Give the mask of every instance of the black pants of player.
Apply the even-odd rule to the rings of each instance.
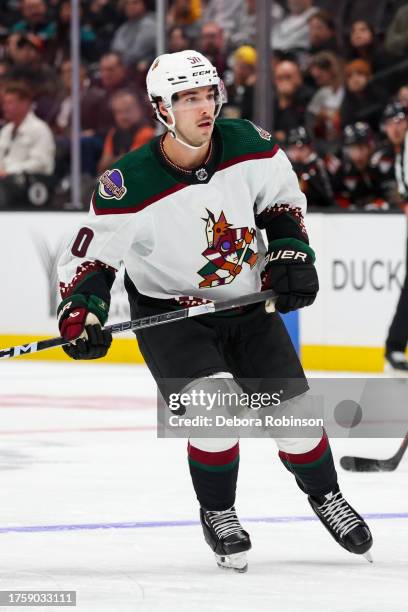
[[[389,329],[388,336],[386,342],[386,352],[405,352],[408,342],[408,240],[407,240],[406,263],[406,274],[404,284],[402,288],[396,311],[393,320]]]
[[[168,396],[169,391],[175,393],[181,391],[183,386],[169,388],[168,384],[171,379],[193,380],[220,372],[230,372],[239,383],[241,379],[265,379],[265,385],[261,389],[267,391],[267,381],[273,378],[275,389],[277,379],[283,381],[283,387],[286,391],[284,399],[288,399],[304,393],[308,388],[302,366],[285,327],[278,313],[267,314],[263,304],[251,307],[243,314],[225,316],[213,315],[205,315],[162,326],[141,330],[136,333],[140,350],[164,397]],[[165,312],[166,308],[137,303],[131,301],[131,312],[132,318]]]

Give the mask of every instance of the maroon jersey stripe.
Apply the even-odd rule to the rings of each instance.
[[[280,149],[277,143],[272,149],[268,151],[264,151],[253,153],[249,153],[237,156],[226,161],[220,164],[217,169],[222,170],[231,166],[245,161],[259,159],[267,158],[271,158],[275,156],[275,155]]]

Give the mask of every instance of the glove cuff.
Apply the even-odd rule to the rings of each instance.
[[[94,314],[100,322],[103,327],[108,317],[109,309],[109,305],[102,299],[95,295],[86,296],[81,294],[75,294],[65,299],[58,305],[57,313],[59,324],[67,316],[69,312],[76,308],[84,308],[89,312]]]
[[[296,263],[314,263],[316,258],[314,251],[307,243],[295,238],[280,238],[270,242],[268,246],[268,250],[265,257],[265,264],[271,263],[272,261],[289,264]]]

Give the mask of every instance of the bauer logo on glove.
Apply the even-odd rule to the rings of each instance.
[[[275,250],[267,253],[265,257],[265,265],[273,261],[280,260],[278,259],[285,260],[300,260],[306,262],[308,256],[306,252],[291,250],[284,249],[286,250],[278,249],[280,250]]]
[[[265,259],[265,268],[261,277],[263,290],[270,289],[274,290],[278,297],[275,304],[275,309],[282,313],[286,313],[313,304],[319,288],[317,273],[314,265],[315,255],[311,247],[303,241],[293,238],[284,238],[271,241]]]

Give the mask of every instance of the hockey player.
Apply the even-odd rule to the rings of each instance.
[[[389,141],[389,145],[382,152],[377,164],[381,165],[381,159],[384,167],[384,173],[389,182],[396,180],[398,187],[398,195],[396,202],[408,216],[408,190],[407,169],[408,165],[407,150],[408,119],[406,108],[397,102],[392,102],[385,108],[383,116],[383,127]],[[408,361],[405,353],[408,343],[408,241],[407,243],[406,257],[407,265],[407,271],[395,313],[388,332],[385,349],[386,369],[397,375],[408,374]],[[387,167],[386,162],[391,163],[391,167]]]
[[[376,186],[379,195],[383,197],[392,207],[399,207],[405,202],[403,194],[399,193],[396,172],[395,162],[403,143],[408,127],[407,111],[405,107],[398,102],[390,102],[384,109],[382,117],[382,129],[386,136],[386,141],[376,150],[371,159],[370,165],[371,165],[373,181]]]
[[[272,288],[278,296],[275,307],[283,313],[312,304],[319,289],[313,255],[304,224],[305,200],[290,164],[269,133],[246,120],[217,119],[223,100],[223,88],[214,66],[198,52],[192,50],[158,56],[147,73],[147,91],[157,118],[167,131],[137,151],[129,153],[101,176],[92,199],[89,217],[58,262],[62,300],[58,310],[60,333],[72,343],[65,350],[74,360],[104,357],[112,339],[102,328],[108,316],[111,285],[122,262],[126,270],[125,281],[132,317],[163,312],[187,304],[189,296],[216,300],[243,295],[261,290],[262,254],[266,254],[262,288]],[[204,384],[218,391],[221,379],[231,389],[241,391],[237,379],[296,379],[292,397],[308,389],[302,368],[279,314],[266,312],[264,306],[252,306],[223,316],[205,315],[173,325],[137,331],[140,351],[164,396],[168,391],[163,379],[188,379],[189,391]],[[188,446],[189,469],[199,504],[203,532],[220,566],[244,572],[247,566],[246,553],[251,547],[249,535],[241,526],[234,507],[239,460],[239,441],[233,438],[190,439]],[[368,526],[341,495],[327,435],[321,429],[317,438],[278,438],[279,456],[309,500],[313,510],[338,543],[351,552],[364,555],[371,547],[372,539]],[[259,230],[265,228],[270,246],[265,249]]]
[[[334,196],[329,174],[324,160],[318,156],[314,149],[310,138],[305,128],[301,126],[289,131],[286,141],[286,151],[288,156],[292,163],[293,168],[298,178],[300,187],[307,198],[308,206],[318,207],[319,208],[331,206],[335,204]]]
[[[371,129],[367,123],[359,122],[346,126],[343,131],[342,163],[332,175],[332,183],[337,203],[344,208],[374,208],[376,202],[379,207],[384,204],[383,200],[377,202],[377,192],[378,186],[374,183],[371,171],[370,161],[374,150],[374,141]]]

